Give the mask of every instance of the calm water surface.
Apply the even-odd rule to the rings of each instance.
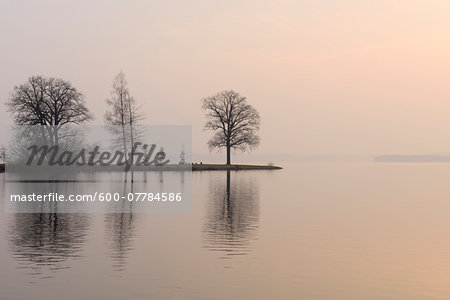
[[[289,164],[281,171],[252,171],[230,172],[194,172],[193,177],[193,208],[190,214],[10,214],[0,213],[0,299],[285,299],[450,299],[450,164],[386,164],[368,163],[311,163]]]

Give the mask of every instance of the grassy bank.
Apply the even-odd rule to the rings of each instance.
[[[204,171],[225,170],[271,170],[282,169],[281,167],[268,165],[257,165],[235,164],[227,165],[225,164],[193,164],[192,167],[192,171]]]

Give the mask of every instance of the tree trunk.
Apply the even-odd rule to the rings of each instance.
[[[130,109],[130,132],[131,150],[131,159],[130,157],[131,163],[131,169],[132,167],[133,169],[134,161],[134,142],[133,129],[133,125],[131,111]],[[131,182],[133,185],[134,179],[134,174],[133,170],[132,168],[131,174]]]
[[[122,137],[123,141],[124,155],[125,160],[128,164],[128,160],[127,156],[128,156],[126,144],[125,127],[125,126],[122,122]]]
[[[125,114],[124,101],[123,82],[123,80],[121,83],[119,96],[120,98],[120,112],[122,131],[123,144],[124,152],[124,157],[127,164],[129,163],[128,158],[127,148],[126,145],[125,126],[125,120],[124,116]]]
[[[131,159],[131,164],[133,167],[134,161],[134,145],[133,126],[133,115],[131,105],[131,101],[129,97],[128,99],[129,117],[130,133],[131,151],[131,156],[130,161]]]
[[[227,165],[230,165],[231,163],[231,157],[230,153],[231,151],[231,147],[229,146],[227,146]]]

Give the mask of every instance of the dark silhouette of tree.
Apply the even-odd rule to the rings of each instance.
[[[142,116],[138,114],[138,108],[133,97],[130,96],[128,85],[124,74],[122,71],[116,75],[113,81],[112,89],[110,98],[105,101],[110,108],[110,110],[106,111],[104,117],[107,125],[111,125],[110,128],[111,132],[117,136],[120,136],[120,143],[122,145],[124,153],[127,154],[128,143],[130,144],[131,154],[130,156],[131,164],[133,164],[133,146],[136,135],[136,125]],[[119,144],[117,140],[115,144]]]
[[[231,90],[220,92],[213,96],[202,99],[202,109],[204,109],[209,120],[205,125],[205,129],[215,131],[215,135],[209,140],[208,145],[210,149],[221,148],[225,147],[227,152],[227,164],[231,164],[231,149],[235,149],[243,151],[250,150],[258,146],[260,141],[259,137],[256,133],[259,128],[260,122],[260,118],[258,113],[252,106],[247,103],[246,98]]]
[[[49,133],[49,136],[54,144],[58,144],[58,133],[62,126],[69,124],[75,124],[80,125],[92,119],[84,99],[84,95],[73,86],[70,82],[55,78],[49,78],[41,76],[31,76],[26,83],[15,87],[7,103],[6,103],[16,125],[44,125]]]

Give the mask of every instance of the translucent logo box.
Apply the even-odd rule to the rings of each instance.
[[[10,213],[123,213],[182,213],[191,211],[192,195],[192,141],[191,126],[59,126],[38,126],[16,126],[10,128],[6,153],[5,182],[5,210]]]

